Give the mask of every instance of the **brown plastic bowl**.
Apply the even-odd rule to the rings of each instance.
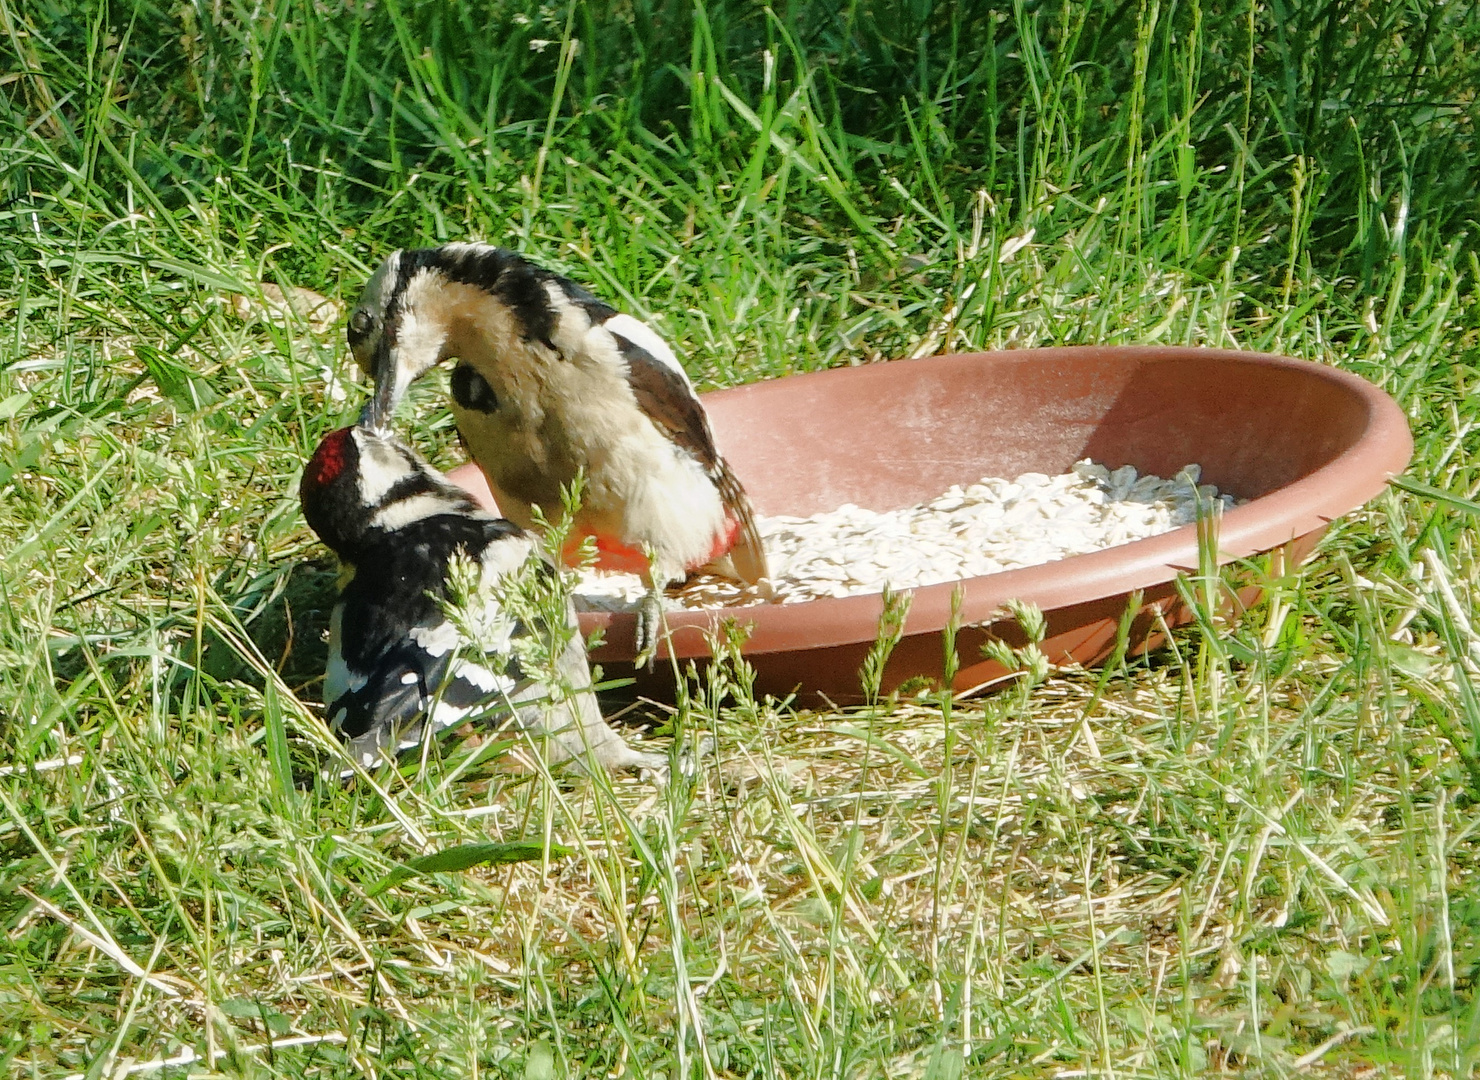
[[[1200,463],[1204,481],[1249,502],[1224,514],[1219,535],[1220,562],[1281,548],[1290,567],[1308,555],[1329,523],[1375,496],[1411,457],[1412,443],[1404,415],[1386,394],[1356,376],[1326,366],[1277,356],[1195,348],[1079,347],[944,356],[811,373],[704,395],[719,445],[762,515],[808,515],[849,503],[880,511],[912,505],[982,477],[1063,472],[1081,458],[1170,477],[1187,463]],[[1046,651],[1051,662],[1093,665],[1109,655],[1131,592],[1144,591],[1131,642],[1136,650],[1156,645],[1158,622],[1186,622],[1173,582],[1198,566],[1196,527],[1188,526],[1159,536],[1038,566],[965,579],[955,690],[987,685],[1005,672],[979,654],[989,629],[1012,641],[1016,627],[1001,622],[1009,598],[1036,603],[1047,619]],[[801,603],[669,613],[673,652],[681,659],[709,657],[708,634],[726,617],[752,628],[743,653],[756,670],[758,692],[848,704],[861,698],[859,670],[876,634],[882,599],[866,595]],[[938,683],[943,673],[942,631],[949,617],[955,582],[915,589],[904,635],[884,673],[885,691],[919,675]],[[631,614],[590,613],[580,616],[583,632],[604,629],[605,643],[592,655],[612,678],[630,674],[635,627]],[[672,666],[661,660],[638,680],[640,693],[672,698]]]

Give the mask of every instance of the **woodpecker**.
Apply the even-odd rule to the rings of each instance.
[[[571,530],[572,544],[594,537],[598,567],[643,573],[653,591],[639,621],[639,652],[654,644],[660,590],[702,566],[751,584],[769,575],[749,497],[716,447],[708,417],[686,372],[663,339],[644,323],[613,308],[577,284],[502,248],[473,242],[393,252],[373,273],[348,322],[348,340],[357,362],[376,384],[364,421],[379,430],[390,424],[399,401],[412,381],[441,360],[457,358],[450,380],[452,409],[465,446],[485,475],[502,512],[528,529],[536,507],[552,522],[562,513],[561,488],[584,474],[581,507]]]
[[[461,725],[465,720],[513,717],[521,728],[549,733],[553,760],[590,757],[602,767],[662,769],[663,758],[634,751],[604,722],[597,708],[583,642],[568,600],[564,627],[521,623],[500,608],[491,591],[504,577],[525,571],[536,541],[511,521],[486,513],[403,443],[360,426],[335,430],[322,440],[305,469],[299,490],[305,520],[345,566],[340,597],[331,615],[329,656],[324,689],[329,724],[344,738],[352,755],[366,766],[420,744],[428,718],[436,731]],[[532,634],[566,642],[555,664],[556,688],[522,669],[517,641]],[[449,572],[459,558],[473,567],[478,604],[460,624],[448,618]],[[553,567],[536,559],[534,572],[553,572]]]

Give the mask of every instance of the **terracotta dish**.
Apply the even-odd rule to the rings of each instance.
[[[1411,459],[1412,443],[1403,413],[1386,394],[1356,376],[1322,365],[1269,355],[1189,348],[1079,347],[946,356],[822,371],[705,394],[718,442],[762,515],[808,515],[850,502],[879,511],[909,506],[986,475],[1012,477],[1027,471],[1060,474],[1081,458],[1169,477],[1190,461],[1202,465],[1204,481],[1249,502],[1223,515],[1219,536],[1220,562],[1279,549],[1290,567],[1309,554],[1329,523],[1375,496]],[[1187,619],[1172,582],[1198,565],[1195,525],[1151,538],[1056,562],[964,580],[957,691],[988,684],[1005,673],[979,653],[988,630],[1014,642],[1017,630],[1001,609],[1009,598],[1035,603],[1047,618],[1046,650],[1052,662],[1092,665],[1108,657],[1131,592],[1144,590],[1131,641],[1137,651],[1156,645],[1160,621],[1173,626]],[[801,603],[671,613],[672,649],[680,660],[710,656],[707,632],[727,617],[752,628],[744,654],[757,671],[757,691],[846,704],[860,700],[860,666],[876,635],[882,600],[868,595]],[[915,589],[904,635],[885,672],[885,691],[918,676],[938,683],[943,671],[942,635],[956,582]],[[630,614],[582,614],[582,631],[605,630],[605,644],[592,655],[612,678],[629,676],[635,622]],[[640,693],[672,698],[672,666],[660,656],[654,672],[639,679]],[[1257,600],[1257,586],[1241,593],[1242,604]]]

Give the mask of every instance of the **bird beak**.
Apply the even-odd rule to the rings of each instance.
[[[390,427],[396,409],[409,381],[402,379],[399,369],[399,352],[383,336],[372,355],[371,372],[374,382],[373,396],[362,411],[359,424],[382,433]]]

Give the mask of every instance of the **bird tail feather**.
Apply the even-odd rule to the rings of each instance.
[[[737,577],[751,585],[769,576],[767,560],[752,506],[746,493],[727,463],[721,458],[717,483],[724,503],[735,515],[741,526],[735,544],[728,555]]]

